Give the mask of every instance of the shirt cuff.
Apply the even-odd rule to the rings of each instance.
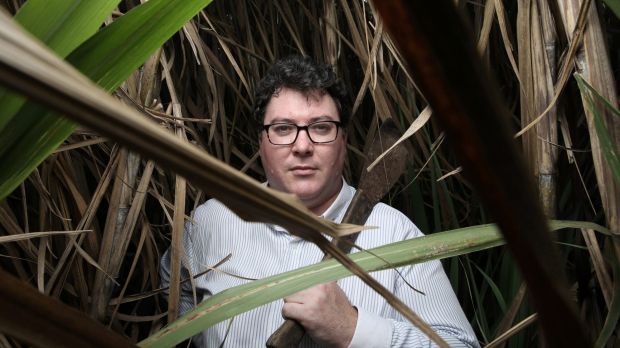
[[[350,344],[348,348],[388,348],[391,346],[391,342],[393,330],[393,326],[391,320],[383,318],[375,314],[356,307],[358,312],[357,322],[354,334]]]

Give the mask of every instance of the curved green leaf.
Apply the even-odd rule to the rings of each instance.
[[[620,158],[607,128],[605,124],[602,116],[597,108],[594,98],[600,102],[616,117],[620,117],[620,111],[615,107],[594,88],[584,80],[580,74],[576,73],[574,75],[577,81],[580,91],[587,101],[587,105],[593,115],[595,127],[603,154],[612,173],[613,178],[616,182],[616,184],[620,186]]]
[[[616,330],[618,322],[620,318],[620,281],[617,280],[620,275],[620,265],[617,263],[612,263],[614,278],[615,279],[613,289],[613,296],[604,325],[600,332],[598,337],[595,343],[594,342],[594,347],[599,348],[605,347],[614,331]]]
[[[616,17],[620,19],[620,0],[603,0],[604,3],[609,7]]]
[[[160,47],[189,20],[213,0],[186,1],[180,0],[152,0],[135,8],[90,38],[66,58],[77,68],[107,91],[113,91],[158,48]],[[75,124],[33,103],[29,103],[20,109],[14,118],[6,122],[6,126],[0,134],[0,161],[4,164],[0,170],[0,199],[4,198],[13,190],[50,154],[74,131]]]
[[[50,48],[61,57],[65,57],[76,48],[90,37],[99,29],[106,18],[111,15],[112,10],[117,6],[120,0],[101,0],[95,1],[75,0],[71,1],[63,0],[28,0],[13,18],[27,30]]]
[[[140,347],[170,347],[217,323],[249,310],[312,286],[350,276],[352,274],[335,260],[329,260],[231,288],[212,296],[200,304],[196,308],[162,330],[139,343]],[[414,239],[391,244],[350,255],[352,260],[368,272],[465,254],[498,246],[505,243],[495,224],[487,224],[437,233]],[[563,228],[589,228],[606,234],[610,232],[600,225],[587,222],[575,221],[550,221],[550,230],[557,230]]]
[[[58,55],[63,58],[94,34],[121,0],[104,0],[92,1],[76,0],[72,1],[64,0],[29,0],[21,8],[14,18],[21,26],[46,45]],[[2,114],[0,118],[0,132],[4,129],[7,124],[25,103],[25,98],[10,92],[0,87],[0,105],[2,105]],[[0,137],[0,151],[4,151],[11,143],[4,137]],[[10,133],[16,130],[9,127]]]

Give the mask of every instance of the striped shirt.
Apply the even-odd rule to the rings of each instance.
[[[188,271],[192,274],[196,274],[215,264],[231,253],[233,257],[218,268],[224,272],[210,272],[196,279],[195,284],[203,299],[231,287],[243,284],[249,281],[226,274],[258,279],[319,262],[324,254],[313,244],[291,234],[277,225],[244,221],[217,200],[211,199],[197,208],[193,215],[193,222],[186,224],[184,242]],[[402,276],[424,295],[412,290],[394,270],[385,270],[372,273],[373,277],[402,300],[427,323],[452,347],[479,347],[478,342],[468,321],[463,312],[440,262],[432,261],[398,268]],[[351,276],[337,282],[358,311],[358,320],[350,347],[427,347],[434,346],[427,336],[421,332],[385,302],[383,298],[355,277]],[[214,325],[192,339],[199,347],[219,347],[224,340],[224,347],[264,347],[267,337],[283,323],[281,312],[283,301],[278,300],[239,315],[230,320]],[[407,217],[392,207],[379,203],[374,208],[366,223],[380,228],[362,232],[355,243],[365,249],[424,235]],[[344,183],[338,197],[322,216],[337,222],[341,221],[355,192],[354,188]],[[179,313],[183,314],[194,308],[191,290],[187,286],[182,290]],[[167,286],[169,279],[169,250],[162,256],[161,273],[162,286]],[[306,334],[299,347],[318,347]]]

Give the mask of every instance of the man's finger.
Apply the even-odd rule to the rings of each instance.
[[[283,304],[282,311],[281,311],[283,319],[291,319],[299,321],[304,317],[304,313],[305,309],[303,304],[302,304],[291,302]]]
[[[311,299],[316,296],[317,288],[318,287],[311,287],[313,288],[306,289],[290,295],[286,297],[283,298],[284,302],[287,303],[289,302],[304,303],[308,302],[309,299]]]
[[[303,295],[293,294],[289,296],[283,298],[285,304],[286,303],[300,303],[300,304],[305,302],[305,298]]]

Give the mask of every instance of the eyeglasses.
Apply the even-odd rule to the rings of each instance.
[[[321,121],[302,126],[289,123],[275,123],[267,125],[263,125],[263,128],[266,132],[270,143],[276,145],[289,145],[295,143],[300,130],[305,130],[310,140],[314,143],[318,143],[320,144],[333,142],[337,137],[339,128],[341,127],[341,123],[337,121]]]

